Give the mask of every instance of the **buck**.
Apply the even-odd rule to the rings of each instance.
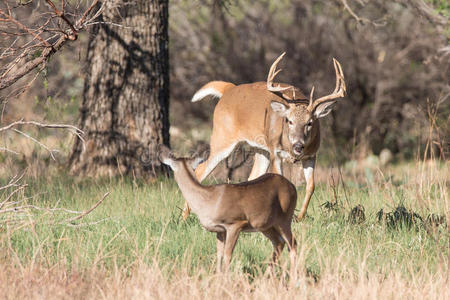
[[[245,142],[256,149],[254,164],[248,179],[252,180],[269,171],[278,174],[282,174],[281,162],[302,163],[304,175],[306,180],[306,194],[298,218],[302,219],[305,215],[315,187],[314,182],[314,171],[317,151],[320,144],[320,132],[319,119],[329,114],[337,99],[345,96],[346,88],[342,68],[337,60],[333,59],[336,76],[336,83],[335,90],[330,94],[314,100],[314,87],[312,88],[309,99],[297,88],[291,85],[283,84],[274,84],[273,79],[282,70],[276,70],[278,64],[285,54],[284,53],[275,60],[269,71],[266,82],[260,82],[238,85],[221,81],[214,81],[206,84],[193,95],[192,102],[212,97],[220,99],[215,108],[213,118],[213,129],[210,141],[210,155],[207,161],[199,165],[195,172],[197,179],[201,182],[210,174],[220,161],[228,157],[239,143]],[[182,217],[187,218],[189,214],[189,207],[186,202]]]
[[[288,180],[281,175],[268,173],[254,180],[238,184],[225,184],[206,186],[199,183],[194,174],[194,170],[202,159],[198,157],[193,159],[175,158],[171,151],[165,146],[161,146],[159,150],[159,158],[161,162],[169,166],[173,170],[175,179],[185,199],[205,229],[211,232],[217,232],[217,272],[222,271],[222,259],[227,270],[231,261],[232,254],[240,232],[261,232],[272,242],[274,249],[272,258],[274,263],[281,253],[286,242],[289,248],[291,263],[291,268],[295,266],[296,248],[296,242],[291,230],[291,226],[297,199],[296,187]]]

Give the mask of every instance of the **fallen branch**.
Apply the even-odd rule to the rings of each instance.
[[[13,177],[8,184],[2,187],[0,187],[0,191],[6,189],[10,187],[17,186],[18,186],[17,183],[24,177],[25,173],[24,171],[21,175],[18,175],[18,174]]]
[[[90,213],[101,204],[104,200],[110,193],[111,192],[106,192],[101,199],[89,209],[84,212],[78,216],[66,220],[63,222],[71,223],[74,221],[79,220],[84,217]]]
[[[15,230],[31,224],[36,224],[36,220],[31,220],[29,219],[35,215],[31,211],[44,211],[53,214],[57,212],[61,212],[73,214],[78,214],[75,216],[55,223],[54,221],[47,223],[50,225],[64,225],[72,227],[79,227],[93,225],[100,223],[107,219],[107,218],[92,222],[75,224],[73,222],[80,220],[88,215],[98,207],[106,198],[111,193],[109,192],[105,193],[102,198],[91,207],[84,211],[76,211],[58,207],[49,208],[23,203],[27,198],[20,199],[16,201],[11,201],[11,199],[26,187],[26,184],[18,185],[18,181],[24,176],[20,177],[16,175],[13,180],[11,180],[9,184],[0,189],[5,189],[19,186],[6,196],[6,199],[0,202],[0,226],[9,226],[14,225]],[[30,217],[26,219],[25,217]]]

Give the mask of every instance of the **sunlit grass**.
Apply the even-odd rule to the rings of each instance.
[[[121,179],[93,181],[78,181],[62,175],[45,180],[27,178],[26,201],[36,206],[49,208],[60,207],[80,211],[87,210],[107,192],[111,192],[104,202],[91,213],[73,224],[63,222],[71,215],[66,212],[31,211],[21,226],[0,225],[1,266],[20,277],[27,272],[33,274],[60,272],[69,276],[80,274],[82,281],[98,273],[106,280],[99,283],[100,287],[111,284],[111,279],[119,280],[110,297],[133,294],[117,289],[158,274],[155,280],[174,291],[169,298],[174,297],[180,290],[172,284],[171,278],[192,281],[190,296],[195,296],[203,285],[211,285],[211,293],[215,295],[219,278],[215,273],[215,235],[202,229],[196,217],[192,215],[185,223],[181,218],[182,197],[173,179],[161,178],[151,183]],[[349,287],[363,282],[367,293],[382,294],[379,290],[370,290],[370,282],[375,279],[380,286],[389,281],[391,285],[408,286],[410,279],[417,283],[412,297],[417,297],[426,284],[438,284],[429,291],[432,295],[448,279],[448,232],[445,224],[434,226],[426,223],[426,217],[432,213],[443,216],[448,213],[446,168],[434,168],[435,176],[419,179],[427,174],[398,167],[391,174],[376,175],[374,182],[352,181],[349,175],[343,175],[344,183],[322,183],[318,185],[306,219],[292,225],[299,244],[299,264],[296,270],[303,281],[297,282],[297,292],[313,295],[327,295],[322,284],[335,282]],[[230,278],[243,281],[242,291],[257,296],[257,285],[266,280],[275,286],[271,291],[278,291],[278,286],[289,286],[289,281],[282,273],[289,261],[285,252],[281,260],[282,266],[275,278],[266,278],[264,274],[272,251],[271,243],[261,233],[241,234],[233,256],[232,273],[226,282],[233,287],[231,293],[235,293],[240,289]],[[421,216],[423,220],[417,223],[388,226],[376,215],[382,207],[386,213],[401,205]],[[364,207],[365,221],[357,225],[349,219],[350,210],[359,203]],[[86,294],[99,295],[99,290],[86,287]],[[299,187],[299,206],[303,198],[303,189]],[[6,287],[0,283],[0,292],[6,292]],[[136,286],[136,294],[144,293]],[[155,294],[143,294],[150,298]],[[11,295],[20,295],[18,290]],[[340,291],[337,295],[348,295]]]

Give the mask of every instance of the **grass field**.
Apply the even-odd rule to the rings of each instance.
[[[234,253],[231,271],[227,274],[215,274],[215,235],[203,230],[193,215],[185,223],[180,216],[183,199],[173,179],[162,178],[151,183],[122,179],[95,181],[86,180],[80,181],[62,174],[45,179],[29,177],[21,180],[28,185],[7,199],[11,189],[2,190],[2,199],[9,200],[0,205],[0,298],[151,298],[178,299],[182,297],[193,298],[221,298],[289,299],[305,296],[312,298],[384,298],[449,299],[449,236],[448,165],[432,163],[410,163],[371,173],[370,178],[345,174],[340,181],[319,183],[305,220],[292,225],[299,244],[295,281],[288,276],[288,257],[286,249],[275,274],[266,271],[272,248],[271,244],[261,233],[242,234]],[[84,211],[100,200],[106,192],[111,192],[98,207],[83,218],[69,222],[70,218],[80,215],[67,210]],[[351,217],[351,209],[360,203],[364,208],[365,220]],[[303,187],[299,187],[299,207],[303,198]],[[405,207],[406,211],[397,210],[397,214],[391,213],[399,206]],[[6,207],[19,209],[6,212]],[[443,223],[429,221],[437,218]],[[44,210],[23,205],[33,205]],[[378,214],[381,208],[385,214]]]

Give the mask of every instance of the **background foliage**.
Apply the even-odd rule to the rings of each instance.
[[[448,156],[448,145],[450,108],[449,104],[450,52],[448,43],[450,35],[448,22],[449,8],[447,1],[427,0],[431,11],[424,11],[419,5],[422,1],[405,0],[397,1],[335,1],[305,0],[280,1],[268,0],[257,1],[235,0],[220,1],[206,0],[191,1],[177,0],[170,3],[171,125],[172,145],[184,152],[191,150],[198,141],[208,141],[212,123],[211,119],[215,101],[191,104],[189,99],[202,85],[211,80],[226,80],[237,84],[265,80],[271,62],[283,51],[287,51],[280,80],[298,86],[307,94],[314,85],[318,96],[328,93],[334,88],[334,75],[331,58],[336,57],[343,66],[348,88],[348,96],[338,102],[333,113],[322,121],[323,137],[321,151],[323,159],[361,159],[387,148],[399,158],[411,159],[416,154],[423,154],[430,134],[423,129],[435,122],[432,147],[435,155]],[[87,37],[81,34],[79,40],[55,56],[28,93],[8,104],[3,115],[4,121],[13,120],[20,116],[38,116],[46,120],[76,121],[86,67],[84,62]]]

